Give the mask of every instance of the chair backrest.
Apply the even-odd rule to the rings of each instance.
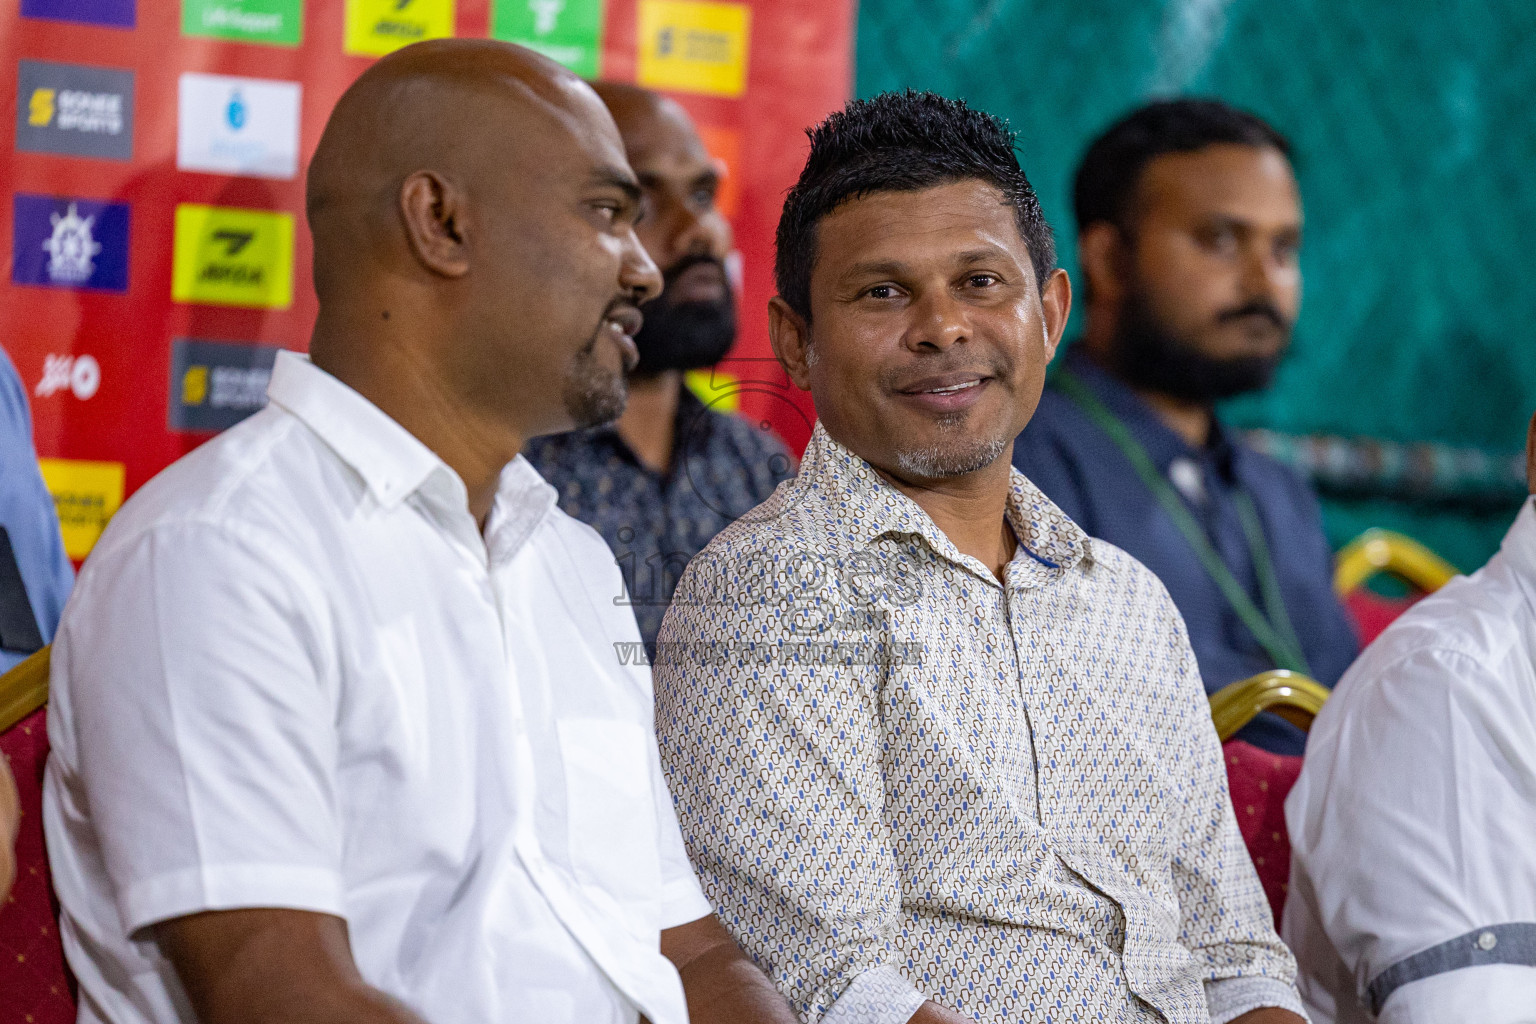
[[[1284,802],[1301,769],[1302,757],[1274,754],[1231,737],[1263,710],[1276,713],[1303,729],[1308,729],[1328,697],[1328,691],[1314,680],[1297,673],[1277,669],[1229,685],[1210,697],[1213,721],[1223,745],[1224,758],[1236,819],[1278,926],[1287,893],[1289,874],[1290,846],[1284,819]]]
[[[1392,531],[1374,529],[1366,531],[1340,551],[1335,562],[1335,590],[1354,618],[1364,643],[1370,643],[1394,619],[1423,596],[1436,590],[1458,573],[1455,567],[1412,538]],[[1373,592],[1363,585],[1379,572],[1393,576],[1410,586],[1410,593],[1405,597],[1388,598]]]
[[[76,1018],[75,1002],[62,951],[41,823],[42,782],[48,751],[45,708],[49,662],[47,647],[0,677],[0,753],[6,757],[16,781],[22,815],[17,846],[17,877],[11,893],[0,907],[0,1024],[72,1024]]]

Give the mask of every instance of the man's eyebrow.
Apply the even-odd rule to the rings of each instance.
[[[605,166],[597,169],[589,176],[589,183],[595,186],[604,186],[616,188],[625,193],[631,202],[638,204],[643,196],[641,187],[631,172],[613,166]]]
[[[848,266],[840,276],[844,280],[861,277],[868,277],[899,276],[907,270],[906,264],[893,260],[867,261],[856,262]]]

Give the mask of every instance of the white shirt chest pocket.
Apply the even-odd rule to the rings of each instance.
[[[623,907],[637,909],[658,899],[660,888],[657,812],[651,774],[650,733],[637,724],[607,719],[562,719],[556,725],[566,784],[566,808],[570,864],[579,881],[603,890]]]

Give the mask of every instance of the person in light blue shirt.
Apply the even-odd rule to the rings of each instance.
[[[31,417],[24,386],[8,356],[0,350],[0,672],[6,671],[51,640],[74,581],[73,566],[65,553],[54,503],[42,480],[33,443]]]

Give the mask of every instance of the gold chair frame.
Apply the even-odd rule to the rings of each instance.
[[[0,676],[0,732],[4,732],[47,703],[49,692],[50,653],[52,647],[45,646]]]
[[[1378,572],[1388,572],[1426,593],[1434,592],[1459,573],[1457,569],[1424,545],[1402,534],[1382,529],[1369,529],[1344,547],[1335,559],[1334,590],[1341,596],[1357,588]]]
[[[1272,711],[1303,730],[1307,730],[1329,696],[1329,691],[1314,680],[1302,674],[1284,670],[1272,670],[1229,684],[1210,697],[1212,717],[1219,737],[1224,743],[1262,712]]]

